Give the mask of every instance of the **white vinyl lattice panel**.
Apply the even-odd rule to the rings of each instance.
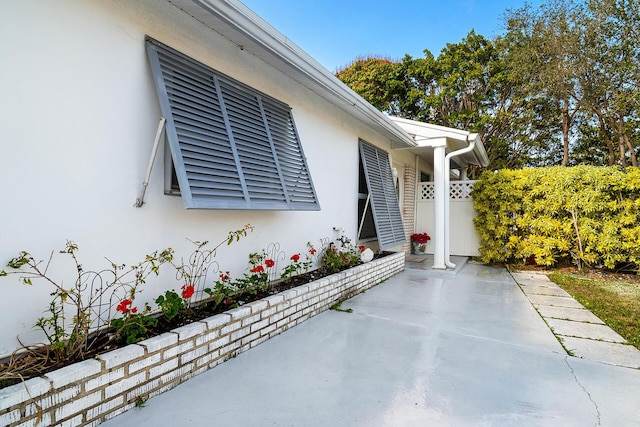
[[[449,194],[451,200],[465,200],[471,198],[471,193],[475,181],[454,181],[450,183],[450,189]],[[434,182],[427,182],[425,183],[420,183],[420,189],[419,191],[420,201],[434,200],[435,197]]]
[[[474,182],[472,181],[457,181],[450,183],[450,199],[455,200],[460,200],[469,199],[471,196],[471,191],[473,190],[473,186]]]
[[[433,200],[435,197],[434,187],[434,183],[432,182],[428,182],[426,183],[420,183],[420,189],[419,193],[421,202],[422,201],[427,200]]]

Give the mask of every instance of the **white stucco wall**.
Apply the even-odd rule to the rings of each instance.
[[[335,237],[332,226],[344,227],[351,238],[355,236],[357,223],[358,137],[389,150],[387,140],[301,86],[174,7],[159,0],[60,0],[55,2],[36,0],[13,0],[0,2],[0,49],[5,59],[0,70],[2,128],[0,132],[0,178],[4,188],[0,212],[0,261],[3,265],[22,250],[30,251],[37,259],[46,259],[53,250],[61,249],[68,238],[80,246],[79,257],[86,270],[99,270],[110,265],[104,258],[130,265],[142,260],[146,253],[171,246],[177,254],[187,257],[192,247],[186,239],[220,241],[229,232],[249,222],[257,228],[249,237],[220,251],[217,257],[222,269],[241,276],[250,252],[258,251],[276,240],[287,254],[304,251],[308,240],[317,244],[320,237]],[[159,152],[142,209],[133,207],[143,180],[160,115],[160,111],[145,51],[144,36],[148,35],[232,77],[291,105],[322,210],[315,212],[184,210],[181,198],[163,195],[163,147]],[[31,327],[48,305],[52,288],[40,282],[30,287],[18,283],[18,277],[0,278],[0,355],[17,348],[16,335],[25,343],[42,341],[43,336]],[[148,282],[142,299],[151,299],[169,288],[179,289],[174,272],[167,269],[161,277]],[[74,277],[69,264],[55,268],[60,277]],[[412,155],[397,155],[393,160],[412,164]]]

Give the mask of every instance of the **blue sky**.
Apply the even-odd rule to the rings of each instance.
[[[396,60],[400,59],[407,53],[414,57],[422,57],[424,49],[428,49],[436,56],[447,43],[458,43],[472,29],[488,38],[493,38],[503,32],[501,17],[507,8],[517,9],[525,5],[525,0],[240,0],[247,6],[276,28],[332,72],[350,63],[358,57],[376,55]],[[538,6],[542,0],[529,0],[530,5]]]

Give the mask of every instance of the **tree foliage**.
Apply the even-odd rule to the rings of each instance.
[[[338,72],[337,76],[375,106],[389,114],[480,133],[488,152],[491,169],[531,166],[586,164],[636,166],[640,147],[639,114],[640,92],[640,0],[546,0],[536,9],[528,5],[518,9],[509,9],[504,13],[505,32],[492,40],[471,31],[460,42],[447,44],[437,57],[425,49],[424,57],[414,58],[408,55],[399,61],[377,58],[361,58]]]
[[[617,167],[598,167],[582,165],[575,167],[530,168],[519,170],[505,170],[483,173],[474,187],[473,194],[474,206],[478,215],[474,220],[481,242],[480,252],[485,262],[523,262],[529,260],[541,265],[552,265],[569,260],[577,265],[604,266],[611,269],[627,263],[640,267],[640,169],[633,167],[623,170]]]

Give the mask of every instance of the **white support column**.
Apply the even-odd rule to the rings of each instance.
[[[449,197],[445,187],[445,157],[446,139],[442,138],[442,143],[434,144],[434,203],[434,218],[435,226],[433,242],[434,244],[434,264],[432,268],[437,269],[446,269],[445,258],[445,197]]]

